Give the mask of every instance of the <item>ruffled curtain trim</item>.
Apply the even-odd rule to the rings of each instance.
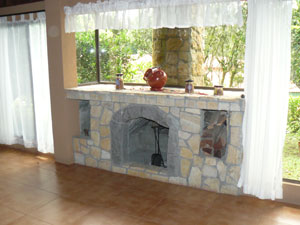
[[[28,15],[22,14],[18,16],[14,15],[9,18],[10,17],[1,17],[0,20],[0,24],[10,24],[21,23],[25,23],[35,21],[45,21],[46,17],[45,12],[40,12],[36,13],[36,17],[35,18],[34,13],[26,14]]]
[[[65,6],[65,28],[67,33],[72,32],[79,32],[98,29],[140,29],[153,28],[153,29],[165,27],[170,28],[183,28],[195,26],[202,27],[206,26],[229,25],[242,25],[243,21],[241,5],[239,0],[156,0],[129,0],[125,1],[119,0],[106,0],[87,4],[79,3],[72,7]]]

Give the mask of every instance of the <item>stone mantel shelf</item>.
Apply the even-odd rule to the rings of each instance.
[[[183,91],[183,89],[177,88],[166,88],[169,92],[158,92],[150,91],[150,87],[140,86],[128,86],[123,90],[116,90],[114,85],[105,84],[105,85],[97,84],[99,85],[91,85],[65,89],[67,98],[79,100],[109,101],[140,104],[150,104],[166,106],[177,106],[176,101],[181,102],[183,107],[217,110],[244,111],[245,100],[240,97],[241,92],[224,91],[224,96],[213,96],[213,90],[195,90],[196,94],[172,93],[172,91]],[[199,92],[207,94],[208,95],[200,95]]]

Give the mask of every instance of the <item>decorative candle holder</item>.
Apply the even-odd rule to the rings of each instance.
[[[185,89],[185,93],[190,93],[188,94],[193,93],[194,93],[194,91],[193,80],[189,79],[184,82],[186,82]]]
[[[215,85],[214,88],[214,95],[217,96],[222,96],[223,94],[223,86],[221,85]]]
[[[122,79],[123,74],[121,73],[116,74],[117,78],[116,79],[116,90],[120,90],[124,89],[124,85],[123,78]]]

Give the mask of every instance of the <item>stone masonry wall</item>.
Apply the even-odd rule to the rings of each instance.
[[[151,179],[199,188],[212,191],[237,195],[241,191],[237,187],[237,183],[240,176],[240,171],[242,159],[242,123],[244,107],[244,100],[237,98],[215,97],[211,96],[185,95],[169,95],[165,94],[148,92],[147,94],[138,92],[133,94],[131,91],[91,92],[68,90],[67,97],[72,99],[89,100],[91,107],[90,121],[91,125],[91,138],[74,137],[73,140],[75,163],[79,164],[125,174]],[[170,115],[178,120],[178,138],[179,158],[178,169],[179,173],[175,176],[170,176],[167,170],[161,167],[132,165],[121,165],[117,166],[112,163],[111,156],[111,133],[109,124],[114,113],[127,107],[134,105],[153,105],[163,111],[166,115]],[[228,112],[228,135],[227,150],[225,154],[221,159],[206,155],[199,152],[201,138],[201,130],[203,126],[203,109],[214,110],[224,110]]]
[[[204,62],[203,53],[203,49],[202,28],[176,28],[174,29],[162,28],[153,30],[153,51],[152,56],[153,66],[161,67],[168,75],[167,85],[174,85],[185,86],[185,80],[189,79],[193,79],[195,85],[204,85],[203,74],[203,70],[202,66]]]

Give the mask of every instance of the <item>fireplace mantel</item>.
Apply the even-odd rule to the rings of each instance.
[[[195,90],[195,94],[184,94],[184,89],[176,88],[165,88],[167,92],[160,92],[150,91],[150,88],[145,86],[128,86],[123,90],[116,90],[114,85],[107,84],[103,85],[99,84],[97,85],[91,85],[65,89],[66,91],[67,98],[80,100],[105,101],[114,101],[126,103],[148,104],[152,104],[164,106],[173,106],[195,108],[199,109],[220,110],[240,111],[244,111],[244,99],[241,98],[241,92],[229,91],[224,91],[224,96],[213,96],[213,90]]]
[[[88,101],[90,106],[90,137],[79,136],[73,137],[73,144],[75,163],[111,171],[119,173],[199,188],[222,193],[238,195],[241,191],[237,186],[242,160],[242,126],[245,104],[245,100],[240,97],[241,93],[225,91],[224,96],[213,96],[213,90],[195,90],[196,94],[185,94],[183,89],[175,88],[166,88],[166,92],[153,92],[144,86],[127,86],[125,90],[115,90],[115,85],[90,85],[66,89],[66,97],[71,99]],[[168,159],[170,168],[166,169],[158,167],[123,163],[119,160],[114,160],[123,149],[119,147],[121,142],[116,142],[112,130],[122,131],[123,125],[127,120],[141,117],[162,123],[161,118],[169,122],[169,145],[176,150],[169,152]],[[201,145],[207,145],[210,141],[202,141],[202,134],[204,126],[204,117],[206,111],[225,111],[227,116],[227,135],[226,152],[219,159],[201,150]],[[115,126],[116,122],[122,126]],[[118,138],[122,135],[117,133]],[[156,117],[151,115],[161,115]]]

